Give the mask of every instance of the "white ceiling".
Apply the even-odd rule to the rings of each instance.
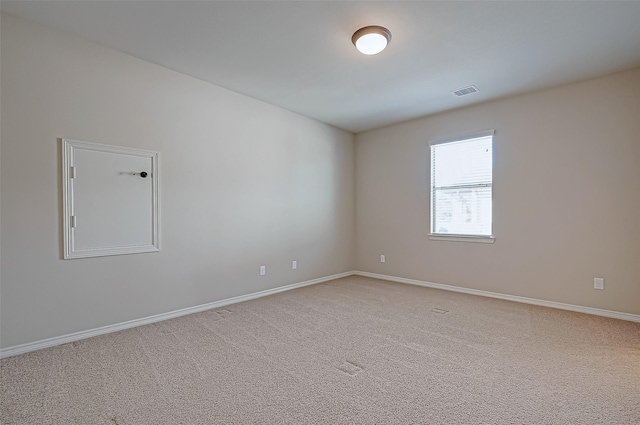
[[[143,59],[336,126],[355,133],[470,104],[640,66],[640,1],[622,2],[527,2],[271,1],[85,1],[3,1],[0,6],[4,12],[64,30]],[[365,25],[381,25],[390,29],[394,37],[387,49],[377,56],[362,56],[351,43],[351,34]],[[454,97],[450,91],[473,84],[481,91],[461,98]]]

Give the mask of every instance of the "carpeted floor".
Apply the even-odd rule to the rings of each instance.
[[[230,306],[1,360],[1,424],[157,425],[162,424],[480,424],[640,424],[640,324],[587,315],[353,276]]]

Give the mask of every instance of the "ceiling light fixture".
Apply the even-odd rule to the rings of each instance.
[[[355,32],[352,37],[352,41],[356,48],[362,53],[368,55],[374,55],[384,50],[391,39],[391,32],[386,28],[379,26],[368,26],[360,29]]]

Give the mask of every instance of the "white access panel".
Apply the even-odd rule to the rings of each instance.
[[[159,251],[158,198],[158,152],[72,140],[62,139],[63,209],[64,259]]]

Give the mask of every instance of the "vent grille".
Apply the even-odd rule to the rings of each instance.
[[[461,88],[451,92],[452,93],[458,97],[466,95],[477,92],[479,91],[477,87],[473,85],[467,87]]]

